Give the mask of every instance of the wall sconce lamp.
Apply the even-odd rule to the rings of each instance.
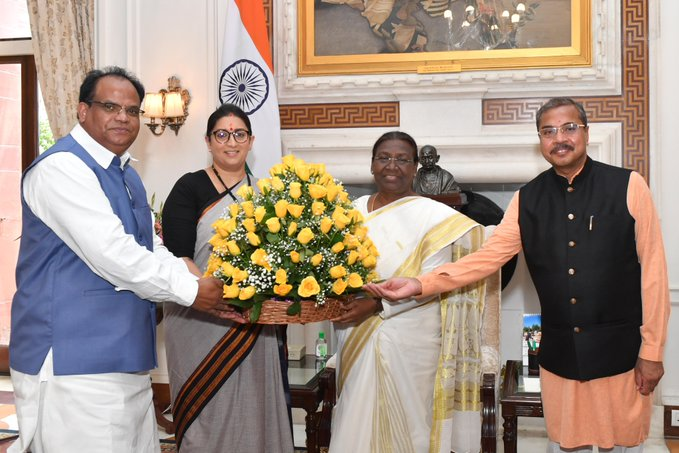
[[[178,135],[179,128],[183,125],[188,114],[188,106],[191,98],[188,91],[182,88],[179,79],[173,76],[168,79],[168,89],[162,89],[157,93],[150,92],[146,93],[144,100],[144,116],[151,118],[151,122],[146,124],[154,135],[161,136],[167,126],[171,129]],[[160,127],[159,132],[156,130]]]

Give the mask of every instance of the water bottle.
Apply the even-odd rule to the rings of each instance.
[[[321,331],[318,335],[318,339],[316,340],[315,347],[315,355],[317,359],[325,360],[327,357],[327,343],[325,339],[325,334]]]

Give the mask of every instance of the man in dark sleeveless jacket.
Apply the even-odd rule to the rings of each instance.
[[[618,452],[641,452],[649,431],[653,391],[664,373],[662,361],[669,313],[669,294],[666,265],[660,227],[648,186],[638,173],[594,161],[587,156],[589,127],[583,106],[569,98],[553,98],[540,108],[536,118],[541,152],[552,167],[528,183],[516,193],[495,233],[481,250],[455,263],[446,264],[417,279],[396,278],[378,285],[366,285],[375,294],[391,299],[449,291],[489,275],[522,249],[540,300],[542,312],[542,340],[539,353],[542,399],[551,452],[592,451],[592,445]]]
[[[184,262],[170,254],[154,234],[152,217],[141,178],[129,164],[131,158],[127,150],[138,135],[144,88],[138,79],[119,67],[91,71],[81,84],[76,127],[24,170],[22,181],[22,233],[17,270],[17,291],[13,299],[10,347],[10,364],[21,437],[9,449],[13,452],[112,452],[143,453],[159,451],[149,371],[157,366],[155,334],[155,302],[172,301],[217,315],[223,311],[222,286],[217,279],[192,276]]]

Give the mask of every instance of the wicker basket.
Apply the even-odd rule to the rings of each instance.
[[[287,310],[291,303],[291,301],[265,300],[262,305],[262,309],[257,324],[303,324],[331,319],[335,318],[341,314],[341,308],[342,304],[340,300],[327,298],[323,305],[316,305],[316,300],[301,300],[301,313],[294,315],[288,315]],[[250,314],[250,310],[246,310],[244,315],[247,320]]]

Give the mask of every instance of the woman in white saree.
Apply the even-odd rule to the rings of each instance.
[[[347,303],[343,315],[334,320],[338,337],[337,386],[339,396],[333,415],[330,453],[359,452],[450,452],[454,441],[451,431],[454,412],[456,429],[472,439],[458,440],[456,445],[478,445],[481,432],[472,426],[478,425],[478,385],[480,373],[480,347],[478,342],[484,287],[482,282],[457,293],[421,300],[411,299],[394,302],[366,298]],[[373,148],[371,169],[378,189],[377,193],[357,199],[355,204],[365,217],[369,235],[379,251],[377,270],[381,279],[396,276],[415,276],[481,245],[483,229],[469,218],[442,204],[419,196],[411,189],[417,166],[417,146],[412,137],[402,132],[388,132],[378,139]]]

